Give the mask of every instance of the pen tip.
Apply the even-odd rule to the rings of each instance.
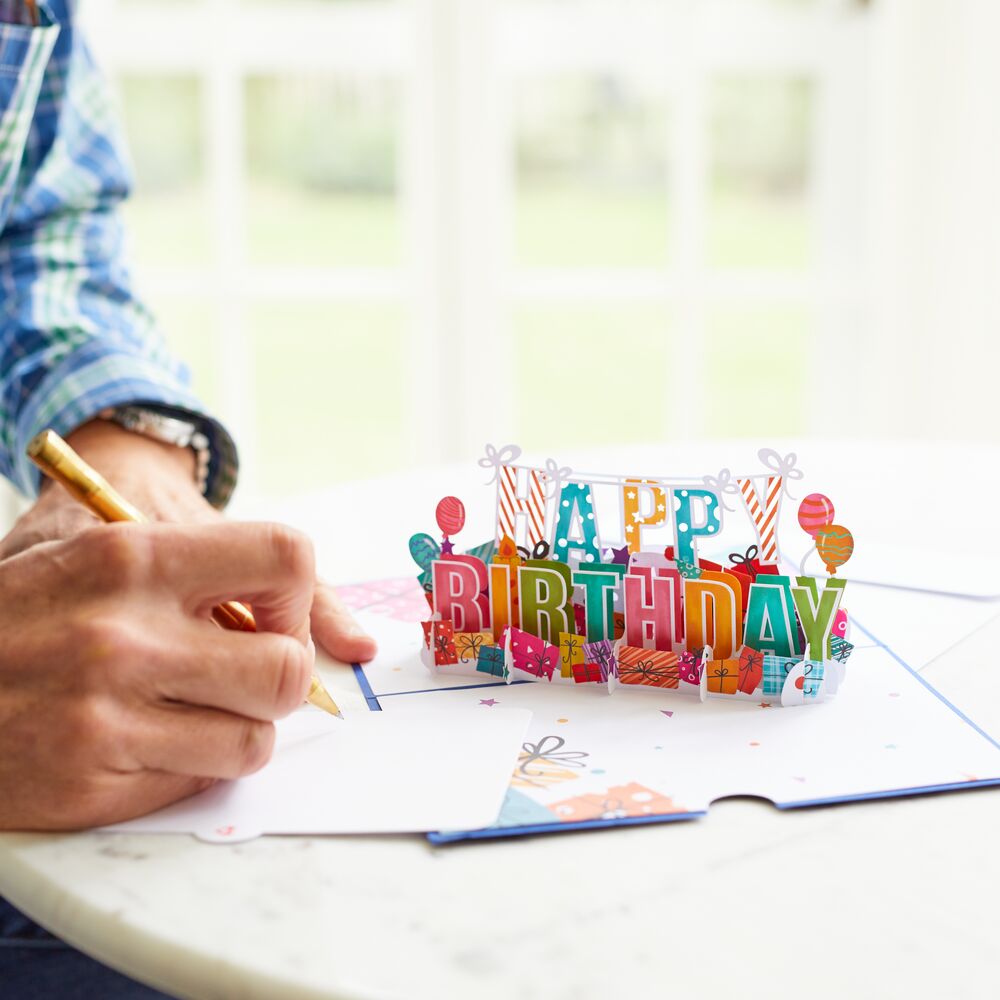
[[[310,688],[307,698],[309,703],[331,715],[335,716],[342,719],[343,716],[339,707],[326,690],[318,678],[314,676]]]

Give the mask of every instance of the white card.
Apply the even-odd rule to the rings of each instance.
[[[295,834],[336,834],[421,832],[439,829],[475,829],[490,825],[498,817],[532,714],[522,708],[492,713],[449,708],[399,716],[359,709],[340,721],[313,709],[304,709],[278,724],[278,740],[272,761],[260,772],[236,781],[222,782],[207,791],[141,818],[104,829],[119,832],[188,832],[210,842],[237,842],[268,833]]]

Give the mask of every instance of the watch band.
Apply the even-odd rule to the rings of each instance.
[[[108,408],[100,412],[99,417],[117,424],[127,430],[176,447],[193,449],[196,457],[196,481],[203,496],[207,491],[211,451],[207,436],[201,432],[193,421],[165,413],[146,406],[124,405]]]

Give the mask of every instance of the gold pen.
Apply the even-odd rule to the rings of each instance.
[[[78,455],[71,446],[52,430],[46,430],[37,435],[28,445],[27,454],[44,473],[64,487],[72,496],[105,522],[130,522],[148,523],[148,518],[119,494],[104,478]],[[213,608],[212,617],[218,626],[231,630],[256,631],[256,622],[250,609],[238,601],[228,601]],[[307,697],[308,702],[334,716],[343,718],[342,712],[314,673]]]

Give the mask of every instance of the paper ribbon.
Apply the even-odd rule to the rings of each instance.
[[[728,468],[722,468],[717,477],[708,475],[703,477],[704,484],[716,492],[724,510],[732,512],[736,508],[730,508],[725,501],[725,493],[739,495],[739,488]]]
[[[763,448],[758,453],[758,457],[763,464],[782,478],[782,488],[785,495],[792,500],[796,499],[788,489],[788,480],[800,480],[804,478],[803,472],[796,467],[797,455],[794,451],[782,456],[775,449]]]
[[[491,444],[487,443],[485,456],[478,460],[478,465],[485,469],[492,469],[494,473],[492,478],[486,484],[488,485],[497,481],[501,467],[513,463],[521,455],[521,447],[511,444],[503,446],[499,451]]]
[[[551,735],[542,738],[538,743],[525,742],[521,745],[524,756],[520,757],[518,763],[518,771],[529,777],[535,777],[527,769],[531,764],[536,762],[554,765],[561,765],[573,768],[583,768],[587,766],[582,761],[590,756],[587,752],[577,751],[562,751],[565,741],[562,737]]]
[[[561,490],[562,483],[568,479],[572,474],[572,469],[568,467],[560,467],[554,459],[546,459],[544,473],[547,479],[546,486],[546,492],[547,496],[558,496]]]
[[[543,560],[549,558],[550,550],[550,544],[545,540],[540,540],[534,545],[533,549],[529,551],[525,546],[518,546],[516,548],[518,553],[522,554],[525,559],[530,559]]]
[[[752,563],[758,558],[759,550],[757,544],[752,544],[746,550],[744,554],[734,553],[730,553],[728,558],[733,565],[739,567],[741,566],[750,577],[751,581],[755,581],[758,575],[758,569]]]

